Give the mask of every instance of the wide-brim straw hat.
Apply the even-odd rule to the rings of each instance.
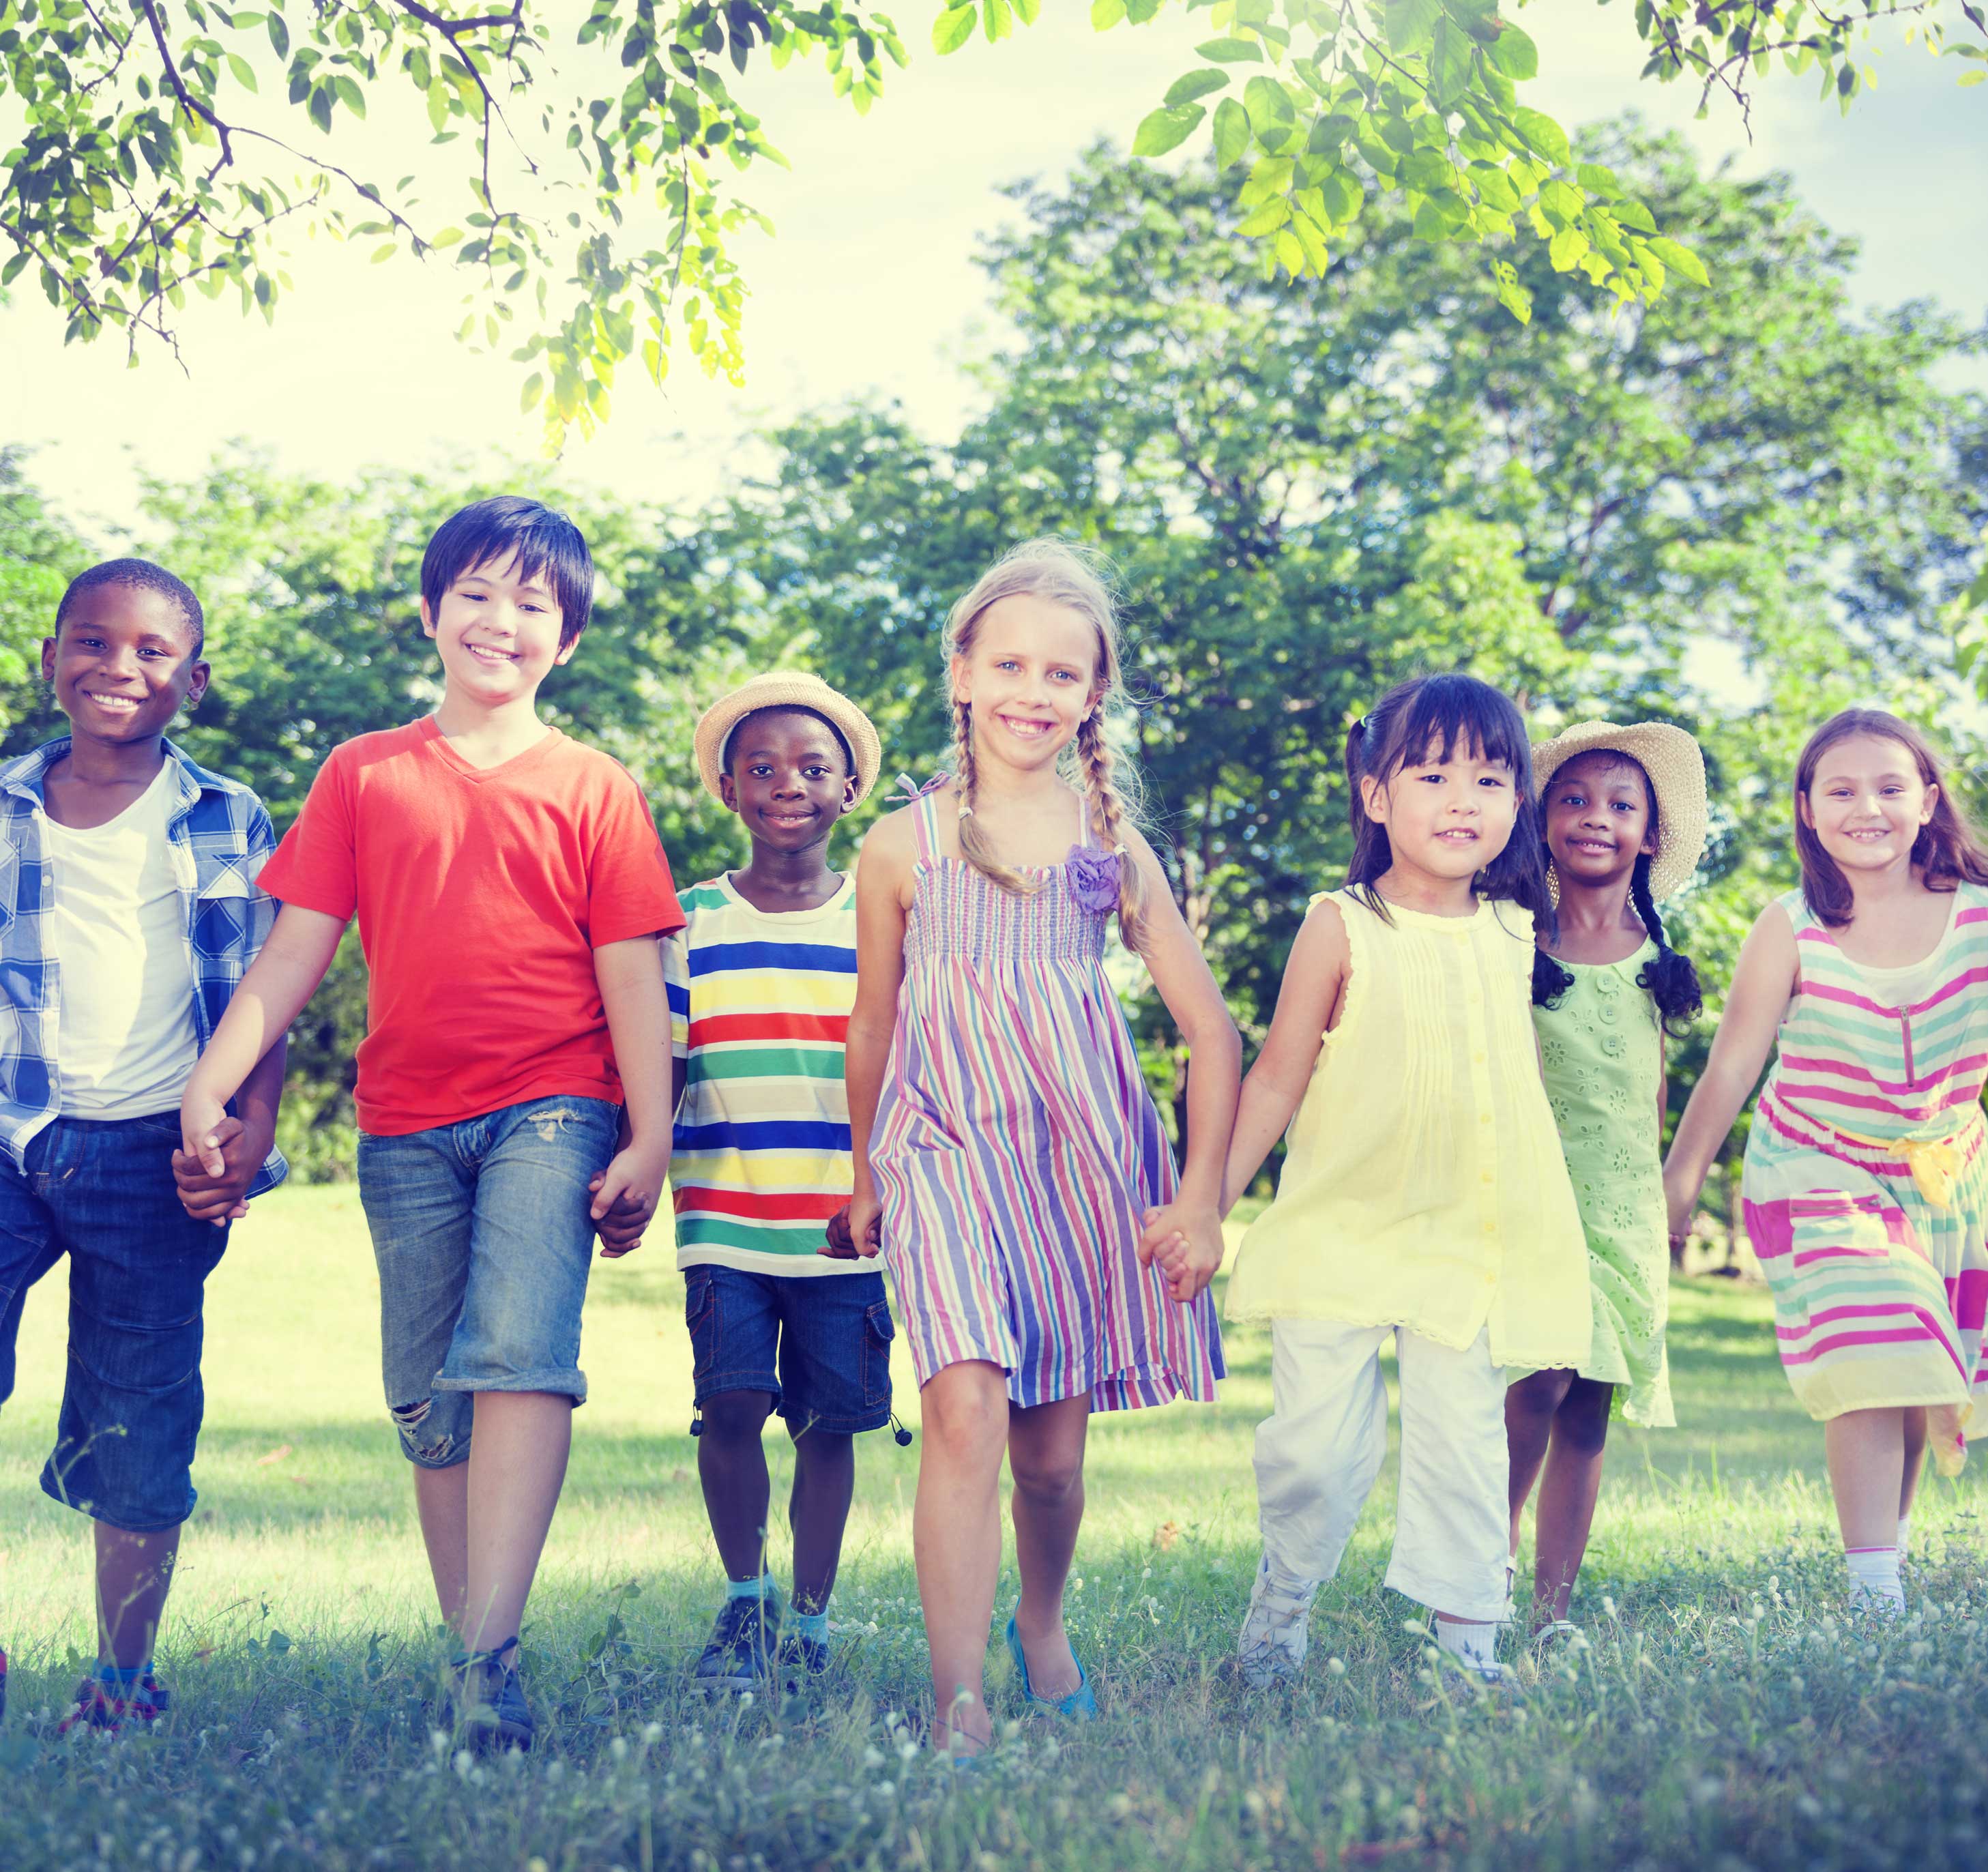
[[[720,783],[725,747],[733,730],[748,715],[764,710],[784,708],[810,710],[830,721],[847,743],[854,764],[857,789],[854,803],[860,803],[874,785],[881,764],[881,743],[874,725],[857,705],[813,674],[776,671],[756,676],[715,703],[699,719],[694,732],[694,751],[703,783],[713,796],[723,801]]]
[[[1577,755],[1601,748],[1618,752],[1638,762],[1648,775],[1656,799],[1658,845],[1650,866],[1650,889],[1654,901],[1666,901],[1691,880],[1703,853],[1708,833],[1707,791],[1703,755],[1692,735],[1672,724],[1651,721],[1623,725],[1591,720],[1574,725],[1533,748],[1535,784],[1541,801],[1557,769]]]

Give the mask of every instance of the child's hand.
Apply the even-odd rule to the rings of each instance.
[[[190,1084],[183,1098],[181,1112],[183,1152],[210,1178],[220,1178],[226,1174],[227,1167],[220,1133],[222,1127],[233,1123],[239,1130],[239,1121],[231,1119],[222,1102],[200,1092]]]
[[[184,1149],[171,1153],[172,1169],[180,1200],[191,1218],[218,1227],[248,1214],[244,1192],[269,1152],[269,1141],[252,1138],[242,1120],[223,1113],[216,1124],[202,1133],[202,1149],[197,1156]],[[219,1167],[211,1172],[205,1165],[210,1162]]]
[[[1675,1248],[1681,1245],[1689,1237],[1692,1211],[1699,1191],[1688,1186],[1685,1178],[1667,1167],[1663,1176],[1670,1243]]]
[[[827,1226],[825,1242],[816,1252],[830,1258],[847,1259],[874,1257],[881,1249],[881,1206],[873,1194],[858,1193],[830,1218]]]
[[[610,1164],[589,1184],[593,1197],[590,1215],[602,1243],[603,1258],[617,1258],[637,1247],[659,1203],[668,1179],[668,1148],[632,1142],[617,1152]]]
[[[1204,1291],[1221,1267],[1225,1247],[1219,1215],[1213,1206],[1178,1201],[1146,1211],[1138,1252],[1142,1264],[1158,1265],[1172,1297],[1177,1303],[1187,1304]]]

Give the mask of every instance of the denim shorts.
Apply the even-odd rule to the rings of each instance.
[[[66,1254],[69,1258],[69,1335],[66,1380],[55,1447],[39,1478],[46,1494],[102,1522],[134,1533],[170,1529],[188,1518],[197,1498],[189,1476],[205,1405],[200,1371],[204,1283],[222,1256],[228,1230],[189,1218],[179,1201],[170,1162],[181,1137],[178,1111],[120,1122],[56,1119],[27,1144],[25,1174],[0,1150],[0,1403],[10,1397],[15,1384],[16,1342],[27,1289]]]
[[[448,1468],[468,1459],[475,1392],[556,1393],[583,1402],[587,1384],[578,1364],[582,1312],[594,1242],[590,1184],[614,1156],[620,1108],[600,1099],[560,1095],[525,1101],[478,1117],[401,1136],[360,1134],[357,1155],[360,1187],[380,1274],[384,1382],[387,1403],[408,1458],[422,1468]]]
[[[890,1359],[894,1329],[879,1271],[813,1277],[766,1276],[710,1263],[686,1269],[686,1319],[692,1344],[695,1401],[699,1405],[722,1392],[751,1390],[770,1394],[793,1436],[810,1428],[837,1434],[851,1434],[881,1428],[891,1417]]]

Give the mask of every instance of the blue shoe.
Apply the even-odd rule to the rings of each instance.
[[[1033,1689],[1023,1647],[1019,1638],[1015,1617],[1011,1615],[1006,1629],[1006,1643],[1018,1674],[1026,1700],[1043,1704],[1063,1715],[1084,1720],[1095,1720],[1099,1714],[1094,1694],[1079,1662],[1080,1683],[1075,1690],[1063,1698],[1055,1698],[1038,1696]]]

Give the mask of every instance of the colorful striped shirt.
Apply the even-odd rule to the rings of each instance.
[[[681,899],[688,923],[664,944],[674,1055],[687,1069],[674,1133],[672,1163],[678,1268],[713,1264],[786,1277],[870,1272],[871,1262],[831,1259],[819,1254],[828,1219],[848,1200],[853,1182],[844,1061],[846,1029],[856,987],[856,917],[853,878],[846,877],[827,902],[813,910],[773,913],[756,909],[724,876],[698,884]]]

